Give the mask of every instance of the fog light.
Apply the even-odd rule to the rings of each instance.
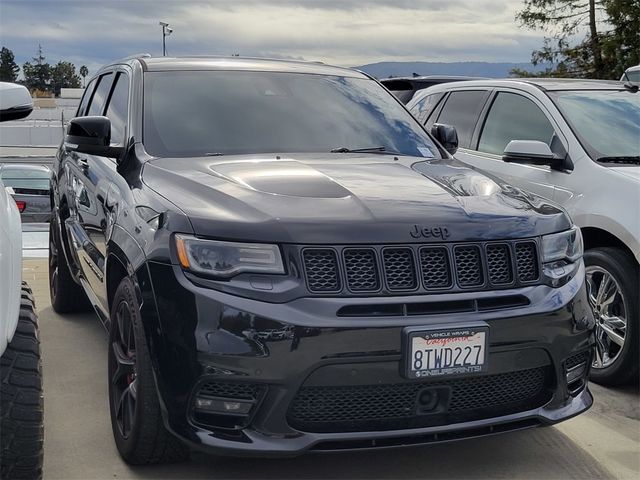
[[[195,407],[197,410],[215,413],[223,413],[241,415],[245,415],[249,413],[253,405],[253,401],[246,401],[226,399],[205,397],[196,397],[195,402]]]

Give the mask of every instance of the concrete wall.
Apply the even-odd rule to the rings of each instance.
[[[79,99],[81,98],[84,91],[84,89],[82,88],[61,88],[60,97],[62,99]]]
[[[40,108],[36,106],[31,114],[27,118],[19,120],[0,123],[0,146],[6,147],[11,146],[57,146],[61,143],[64,130],[62,126],[74,117],[79,103],[79,98],[56,98],[52,108],[44,107]],[[70,89],[74,91],[83,89]]]

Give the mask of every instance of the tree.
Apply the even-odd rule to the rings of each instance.
[[[13,52],[9,49],[3,46],[0,52],[0,81],[11,82],[16,82],[20,69],[18,65],[16,64],[15,59]]]
[[[82,65],[79,70],[80,75],[83,79],[83,87],[87,88],[86,87],[86,76],[87,76],[89,72],[87,67],[84,65]]]
[[[76,66],[70,62],[64,61],[59,61],[51,70],[51,84],[55,95],[58,96],[62,88],[81,88],[81,79],[76,73]]]
[[[611,30],[603,40],[603,52],[608,60],[613,72],[613,78],[619,79],[625,69],[631,66],[640,64],[640,13],[640,0],[606,0],[605,4]]]
[[[640,0],[524,0],[524,9],[517,14],[516,19],[525,27],[544,31],[547,35],[542,48],[531,53],[533,65],[549,64],[545,71],[532,75],[539,76],[559,76],[601,78],[619,78],[624,69],[623,65],[637,64],[640,47],[640,35],[638,15],[640,8]],[[512,74],[529,74],[531,73],[514,70]]]
[[[33,63],[27,61],[23,66],[23,74],[25,78],[24,83],[31,91],[37,89],[43,91],[49,91],[50,89],[52,68],[45,60],[41,45],[38,45],[38,52],[36,57],[33,57]]]

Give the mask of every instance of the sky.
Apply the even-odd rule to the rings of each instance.
[[[355,66],[382,61],[461,61],[528,62],[532,50],[542,45],[543,33],[521,29],[514,19],[524,0],[218,0],[199,1],[177,0],[0,0],[0,44],[12,50],[19,65],[35,56],[40,43],[49,64],[64,60],[89,67],[91,73],[107,62],[136,53],[162,54],[161,21],[169,22],[174,31],[166,40],[169,55],[208,54],[262,56],[320,61],[343,66]]]

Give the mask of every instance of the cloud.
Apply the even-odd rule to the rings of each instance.
[[[86,64],[92,69],[113,59],[140,52],[161,53],[161,31],[157,21],[169,21],[175,33],[166,40],[169,54],[221,54],[262,55],[323,61],[343,65],[358,65],[386,60],[407,61],[423,60],[442,61],[478,60],[495,61],[526,61],[533,49],[541,43],[540,34],[521,30],[514,22],[515,11],[522,6],[522,0],[276,0],[213,0],[209,1],[147,0],[130,1],[122,0],[2,0],[0,7],[0,42],[13,50],[20,64],[34,55],[40,42],[49,61],[70,60],[77,64]]]

